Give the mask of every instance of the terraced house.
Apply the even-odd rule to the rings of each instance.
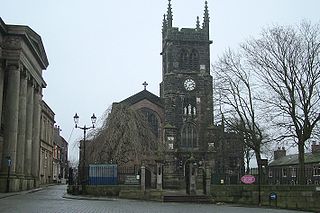
[[[278,148],[278,150],[274,151],[274,159],[269,165],[269,173],[268,180],[269,178],[269,183],[274,184],[298,184],[297,180],[298,166],[299,163],[298,158],[298,154],[286,155],[286,151],[283,146],[283,148]],[[311,149],[311,153],[305,153],[305,160],[306,176],[307,184],[316,184],[320,185],[320,144],[313,142]]]

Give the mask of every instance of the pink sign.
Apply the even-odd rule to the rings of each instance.
[[[245,184],[251,184],[255,182],[255,177],[251,175],[245,175],[241,177],[241,182],[243,182]]]

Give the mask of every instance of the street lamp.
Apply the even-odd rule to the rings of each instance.
[[[264,177],[265,173],[264,171],[268,164],[268,160],[266,159],[259,159],[258,162],[258,204],[260,207],[262,202],[261,199],[261,187],[263,181],[264,183]]]
[[[10,185],[10,173],[11,165],[12,161],[11,163],[11,157],[9,156],[6,157],[7,161],[8,172],[7,175],[7,179],[6,192],[10,192],[9,191],[10,186],[9,188]]]
[[[82,127],[78,125],[79,121],[79,117],[76,112],[73,118],[74,118],[75,126],[75,128],[79,128],[79,129],[83,130],[84,134],[83,143],[83,151],[82,168],[82,184],[84,184],[86,182],[85,163],[86,156],[85,155],[86,147],[85,149],[86,139],[86,131],[90,129],[95,128],[96,119],[97,119],[93,112],[93,115],[91,117],[92,126],[87,127],[85,124],[83,127]],[[80,149],[82,149],[81,147],[81,143],[80,145]]]

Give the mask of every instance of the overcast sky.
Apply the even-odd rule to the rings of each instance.
[[[166,13],[168,0],[56,0],[52,1],[34,0],[3,0],[0,7],[0,15],[6,24],[15,24],[28,25],[42,37],[50,65],[44,73],[44,78],[48,85],[44,90],[43,98],[55,113],[55,120],[62,130],[61,134],[69,143],[70,159],[78,158],[78,148],[73,144],[82,137],[83,131],[74,128],[73,117],[76,111],[80,117],[80,125],[91,124],[90,118],[93,112],[98,117],[114,102],[118,102],[142,90],[144,80],[149,83],[147,89],[155,94],[159,95],[159,84],[161,80],[161,31],[163,14]],[[320,21],[319,11],[320,5],[320,0],[208,0],[210,19],[210,39],[214,41],[211,47],[211,64],[229,47],[236,48],[238,44],[251,37],[258,37],[263,28],[274,25],[298,25],[303,19],[316,23]],[[204,0],[172,0],[173,16],[173,25],[180,28],[185,27],[195,28],[196,16],[203,18]]]

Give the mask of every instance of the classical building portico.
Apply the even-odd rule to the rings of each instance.
[[[46,88],[46,84],[42,77],[42,71],[46,69],[48,65],[47,57],[40,36],[27,26],[13,25],[6,25],[0,17],[0,121],[1,119],[0,128],[0,191],[18,191],[37,187],[39,183],[40,136],[40,122],[42,95],[42,88]]]

